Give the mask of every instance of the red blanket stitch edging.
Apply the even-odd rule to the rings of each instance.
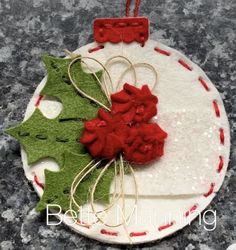
[[[118,236],[118,232],[114,231],[109,231],[105,229],[103,229],[99,232],[102,234],[112,236]],[[219,174],[222,170],[224,165],[224,158],[220,154],[219,159],[219,163],[217,171]],[[213,105],[216,116],[216,117],[220,117],[220,112],[218,104],[216,100],[213,100]],[[147,233],[146,230],[142,232],[132,232],[130,233],[130,237],[144,236],[148,234]],[[163,50],[155,46],[154,50],[159,53],[170,57],[171,53],[165,50]],[[200,76],[198,80],[202,85],[206,91],[210,91],[210,89],[204,79]],[[179,65],[180,64],[184,67],[190,71],[192,71],[192,67],[189,66],[184,60],[180,59],[178,61]],[[207,197],[211,195],[214,191],[215,183],[211,183],[210,187],[208,192],[204,194],[204,197]],[[185,214],[186,218],[188,216],[196,210],[198,206],[198,204],[194,204]],[[158,226],[158,231],[161,231],[166,229],[174,225],[174,221],[170,223],[159,227]],[[224,145],[224,130],[225,129],[221,128],[219,129],[220,133],[220,143]],[[34,174],[34,180],[37,185],[41,188],[44,189],[44,184],[39,181],[38,177]],[[89,53],[95,52],[99,50],[104,48],[103,44],[88,50]],[[39,96],[37,100],[36,101],[35,105],[37,108],[40,104],[40,103],[43,98],[43,96]],[[81,224],[86,224],[82,222],[80,222],[78,223]],[[86,227],[89,228],[91,227]]]

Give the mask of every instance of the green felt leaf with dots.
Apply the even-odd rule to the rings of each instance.
[[[88,154],[78,155],[67,151],[64,155],[64,163],[62,168],[58,172],[54,172],[49,170],[45,170],[45,189],[42,197],[36,208],[39,212],[46,208],[47,204],[56,204],[60,206],[63,211],[68,211],[70,207],[69,206],[69,194],[71,185],[75,177],[92,159]],[[107,170],[102,178],[101,178],[96,190],[94,196],[95,201],[105,204],[109,204],[110,193],[109,195],[110,187],[111,183],[114,177],[114,167],[110,166]],[[76,201],[80,206],[86,203],[89,199],[89,191],[102,170],[102,166],[101,168],[96,169],[83,180],[76,191],[75,195]]]
[[[61,167],[63,164],[63,153],[67,150],[79,154],[84,153],[84,146],[80,143],[80,139],[83,129],[83,123],[80,121],[75,121],[71,120],[61,121],[57,118],[53,119],[48,119],[41,113],[39,109],[36,109],[32,116],[27,120],[21,124],[14,127],[6,130],[6,132],[17,139],[23,145],[27,154],[28,164],[36,163],[35,162],[46,157],[52,157]]]
[[[55,97],[61,101],[63,105],[63,109],[59,116],[59,119],[85,119],[85,120],[94,118],[97,114],[98,106],[97,104],[93,103],[88,99],[81,96],[77,91],[73,85],[72,85],[68,75],[68,67],[73,59],[68,59],[58,58],[46,55],[45,54],[42,58],[46,66],[48,75],[47,76],[47,81],[45,85],[40,94],[41,95],[46,95]],[[81,90],[90,96],[107,106],[109,103],[98,81],[95,76],[91,73],[87,73],[82,69],[81,60],[77,60],[71,67],[71,75],[74,81]],[[102,71],[95,72],[99,80],[101,79]]]

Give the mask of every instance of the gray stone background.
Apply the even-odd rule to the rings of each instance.
[[[118,17],[124,14],[124,0],[4,0],[0,0],[0,243],[1,249],[91,249],[118,249],[120,246],[111,246],[88,239],[72,232],[65,226],[50,227],[45,225],[45,214],[36,214],[33,209],[39,199],[24,176],[20,156],[20,148],[18,143],[4,134],[2,129],[13,125],[22,121],[27,104],[37,85],[45,74],[45,70],[40,60],[41,53],[45,52],[55,55],[62,56],[64,47],[73,50],[93,40],[91,24],[95,17]],[[224,101],[230,122],[232,142],[230,165],[222,188],[209,208],[217,211],[217,226],[214,232],[208,232],[198,225],[198,219],[189,227],[164,240],[134,247],[136,248],[172,250],[179,249],[223,250],[236,241],[236,140],[235,136],[236,124],[235,114],[236,106],[236,73],[235,68],[236,50],[236,0],[142,0],[140,14],[149,17],[151,22],[151,38],[162,42],[183,52],[203,68],[216,85]]]

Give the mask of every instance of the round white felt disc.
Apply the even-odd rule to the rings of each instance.
[[[155,68],[158,74],[158,84],[153,93],[158,96],[158,114],[154,119],[168,134],[165,146],[165,154],[160,160],[144,167],[134,167],[135,175],[138,185],[139,197],[137,206],[133,208],[134,200],[134,185],[130,176],[125,176],[126,215],[133,211],[131,218],[126,228],[122,227],[111,228],[98,223],[89,228],[74,224],[72,219],[59,215],[73,230],[84,235],[104,242],[125,244],[146,242],[160,239],[186,226],[207,207],[221,186],[227,169],[230,145],[228,121],[220,95],[212,83],[202,70],[183,55],[175,50],[157,42],[149,40],[143,47],[136,43],[128,44],[114,44],[106,43],[103,48],[96,50],[89,50],[98,47],[95,42],[82,47],[74,52],[83,56],[92,57],[104,64],[109,58],[119,55],[125,56],[134,63],[149,63]],[[40,197],[44,192],[35,182],[35,174],[40,182],[44,183],[44,168],[54,171],[59,171],[57,164],[51,160],[45,159],[39,162],[32,167],[28,167],[26,153],[22,149],[22,158],[26,177],[31,181]],[[44,97],[39,104],[39,108],[45,116],[51,119],[55,117],[60,113],[62,106],[59,102],[51,98]],[[122,86],[117,87],[117,82],[120,76],[128,66],[126,62],[117,60],[109,69],[112,78],[113,86],[109,89],[114,92],[120,90]],[[148,67],[137,67],[137,86],[147,84],[152,88],[155,78],[154,74]],[[28,119],[35,109],[35,104],[41,90],[46,82],[46,77],[38,86],[29,104],[24,119]],[[121,216],[120,200],[105,216],[106,222],[115,224],[116,218]],[[121,82],[134,84],[134,74],[129,70]],[[89,65],[89,70],[97,70],[102,68],[96,63],[89,59],[85,62]],[[87,213],[81,220],[87,221]],[[88,209],[89,205],[85,205],[84,210]],[[113,184],[111,188],[111,195],[113,192]]]

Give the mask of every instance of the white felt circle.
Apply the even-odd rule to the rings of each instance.
[[[90,48],[96,48],[98,44],[92,43],[82,47],[74,52],[86,56],[95,58],[104,64],[109,58],[119,55],[125,56],[135,63],[150,63],[156,70],[158,74],[158,87],[154,93],[158,96],[158,115],[154,119],[168,134],[165,147],[165,153],[163,157],[149,166],[135,168],[135,174],[139,189],[139,200],[132,217],[127,226],[126,231],[122,226],[115,228],[110,228],[100,224],[95,225],[88,229],[77,225],[70,225],[72,221],[64,218],[64,222],[74,230],[84,235],[104,242],[126,244],[131,243],[126,234],[129,234],[133,244],[160,239],[184,227],[204,210],[214,197],[222,184],[227,169],[230,145],[229,126],[223,103],[217,90],[202,70],[183,55],[175,50],[157,42],[149,40],[143,47],[136,43],[128,44],[114,44],[106,43],[102,49],[89,53]],[[44,191],[33,181],[36,174],[40,182],[44,183],[44,169],[47,168],[53,171],[59,171],[56,163],[49,159],[45,159],[30,168],[27,163],[26,153],[22,150],[22,157],[25,173],[28,179],[32,181],[37,192],[41,197]],[[61,104],[54,100],[42,99],[38,107],[47,118],[54,118],[59,114],[62,108]],[[137,71],[138,86],[147,84],[152,87],[155,79],[154,74],[147,68],[140,67]],[[126,213],[132,209],[134,190],[131,177],[125,176]],[[123,62],[117,62],[110,68],[113,84],[113,93],[119,77],[128,65]],[[24,119],[28,119],[33,112],[40,92],[46,81],[46,77],[38,86],[29,104]],[[107,221],[112,222],[117,214],[118,202],[116,206],[106,214]],[[91,70],[97,70],[101,68],[98,64],[90,60],[86,60]],[[123,82],[133,83],[134,79],[131,71],[125,75]]]

